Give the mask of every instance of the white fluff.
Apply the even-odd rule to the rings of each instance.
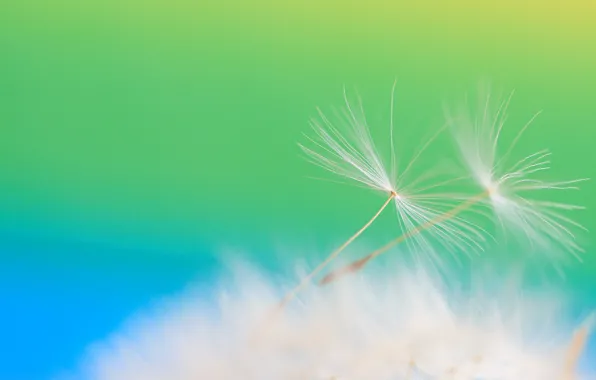
[[[311,287],[263,329],[259,330],[284,290],[255,271],[244,269],[235,272],[235,284],[222,292],[217,307],[213,307],[190,293],[148,317],[136,320],[127,328],[93,350],[83,377],[92,380],[221,380],[340,379],[382,380],[401,379],[440,379],[563,380],[565,354],[571,338],[571,329],[562,320],[563,302],[552,293],[531,294],[522,292],[521,287],[505,289],[503,283],[491,283],[487,276],[470,292],[458,291],[458,286],[449,286],[432,278],[423,270],[401,270],[398,275],[355,276],[325,288]],[[496,292],[485,290],[495,286],[502,289]]]

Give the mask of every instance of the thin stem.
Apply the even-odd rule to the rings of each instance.
[[[591,323],[594,316],[592,318],[588,318],[588,321],[574,333],[567,351],[565,359],[565,365],[562,380],[573,380],[576,378],[575,373],[576,373],[579,360],[585,348],[586,344],[591,328]]]
[[[294,298],[311,280],[315,276],[326,266],[333,260],[350,244],[372,224],[395,197],[397,195],[395,192],[391,192],[388,198],[385,202],[369,221],[354,234],[344,243],[334,251],[320,264],[304,278],[301,281],[296,287],[283,298],[279,305],[280,310],[282,308]]]
[[[347,274],[356,272],[363,268],[370,260],[386,252],[391,248],[403,242],[409,238],[431,228],[437,224],[455,217],[460,213],[480,202],[488,196],[488,192],[485,191],[477,195],[458,205],[452,209],[428,221],[409,230],[394,240],[364,257],[334,271],[324,277],[319,283],[319,285],[324,285],[335,281],[340,277]]]
[[[263,325],[256,332],[252,337],[251,341],[252,341],[263,332],[262,330],[269,325],[269,324],[283,309],[304,287],[308,285],[312,278],[317,275],[320,271],[334,259],[350,244],[370,226],[397,195],[393,190],[387,199],[381,207],[367,223],[362,227],[345,242],[328,256],[327,258],[305,277],[303,278],[299,284],[282,299],[278,305],[264,321]]]

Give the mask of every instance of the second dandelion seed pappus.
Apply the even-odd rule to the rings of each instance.
[[[568,217],[562,212],[583,209],[581,206],[546,200],[530,199],[526,194],[544,192],[551,190],[578,190],[577,184],[588,179],[576,179],[564,181],[547,181],[538,176],[548,170],[550,153],[546,150],[537,151],[515,160],[511,159],[516,146],[523,134],[535,119],[537,114],[521,127],[510,145],[499,156],[500,138],[507,118],[506,113],[512,94],[504,101],[497,101],[498,106],[494,107],[490,92],[480,93],[478,108],[472,108],[465,104],[459,107],[455,113],[448,109],[446,113],[447,123],[454,137],[464,162],[470,171],[474,180],[481,188],[481,192],[467,199],[446,212],[438,214],[415,225],[410,225],[401,236],[366,256],[332,272],[323,278],[320,283],[325,284],[335,281],[341,276],[361,270],[366,263],[398,244],[408,242],[411,238],[429,230],[437,229],[441,230],[443,224],[448,225],[450,221],[458,227],[464,226],[469,228],[470,224],[459,217],[459,213],[489,206],[502,230],[520,235],[534,248],[538,248],[541,256],[558,269],[565,256],[560,253],[569,253],[579,259],[579,253],[583,252],[576,239],[573,229],[584,229],[581,225]]]
[[[329,117],[319,110],[319,118],[311,122],[315,137],[308,137],[309,145],[300,145],[310,161],[336,175],[349,180],[358,185],[386,193],[388,197],[382,206],[369,221],[309,274],[282,302],[282,307],[318,273],[333,260],[354,240],[371,225],[378,216],[390,203],[394,205],[401,229],[407,230],[436,219],[440,215],[463,196],[456,194],[431,192],[442,186],[462,179],[454,178],[435,180],[439,177],[429,172],[417,177],[410,175],[414,164],[446,127],[439,128],[434,135],[426,141],[408,163],[404,167],[399,167],[394,142],[394,127],[393,123],[395,83],[391,91],[390,117],[387,143],[390,148],[389,163],[381,158],[371,135],[361,98],[357,96],[356,102],[351,102],[344,88],[345,108],[334,113],[334,118]],[[482,248],[478,241],[485,239],[478,227],[464,219],[455,216],[440,222],[436,222],[426,228],[445,250],[452,253]],[[430,261],[435,263],[442,260],[427,237],[416,234],[412,236],[407,243],[411,251],[426,255]]]
[[[565,258],[565,254],[570,254],[579,259],[583,250],[577,242],[575,232],[585,228],[570,218],[564,213],[584,208],[580,206],[543,199],[553,192],[578,190],[577,184],[588,179],[551,180],[546,177],[550,168],[550,152],[546,149],[533,152],[514,158],[518,142],[539,113],[535,114],[518,132],[510,144],[503,149],[500,142],[513,92],[504,101],[493,97],[489,91],[480,92],[477,108],[462,107],[454,113],[448,111],[447,118],[456,140],[461,156],[471,172],[476,182],[488,194],[479,205],[489,207],[493,212],[499,224],[505,231],[519,235],[533,246],[546,259],[556,264]]]

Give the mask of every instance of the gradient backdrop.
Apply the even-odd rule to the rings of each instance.
[[[596,72],[596,3],[588,0],[474,1],[206,0],[159,0],[49,1],[20,0],[0,4],[0,380],[43,379],[76,365],[86,346],[118,328],[125,318],[162,296],[177,293],[193,280],[209,282],[223,254],[237,251],[268,267],[297,256],[312,257],[325,252],[360,225],[384,199],[377,194],[307,177],[329,177],[301,159],[297,145],[317,107],[342,105],[342,85],[356,85],[373,120],[376,136],[386,132],[390,90],[394,77],[399,80],[397,118],[400,138],[416,143],[442,122],[442,101],[460,98],[484,77],[503,90],[517,89],[511,108],[511,126],[514,131],[540,109],[544,110],[519,148],[551,147],[555,154],[554,173],[567,178],[596,176]],[[568,282],[585,309],[596,305],[596,259],[587,234],[588,252],[584,265],[570,267]],[[596,186],[591,181],[570,200],[589,207],[576,218],[592,230],[596,229]],[[393,235],[390,214],[366,235],[364,241],[378,242]],[[444,154],[452,154],[445,141]]]

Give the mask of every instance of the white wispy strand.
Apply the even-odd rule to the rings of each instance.
[[[393,120],[395,83],[391,97],[389,139],[391,156],[388,164],[381,158],[371,135],[361,100],[358,96],[355,107],[350,101],[344,88],[345,108],[335,112],[335,118],[331,119],[319,110],[319,118],[311,120],[314,137],[307,136],[309,144],[300,146],[311,162],[340,177],[347,179],[360,186],[394,195],[393,200],[401,232],[404,233],[418,226],[428,224],[424,234],[415,234],[405,241],[409,252],[415,254],[418,259],[439,265],[442,260],[441,255],[436,252],[439,249],[455,256],[483,250],[483,243],[486,239],[487,232],[467,218],[456,216],[434,223],[438,216],[443,214],[465,199],[465,195],[439,191],[445,186],[458,182],[461,178],[438,179],[436,175],[426,172],[419,176],[412,176],[411,171],[420,157],[447,127],[442,127],[429,139],[423,145],[403,168],[399,168],[395,149]]]
[[[554,261],[563,258],[562,252],[570,253],[579,259],[579,254],[584,251],[577,242],[575,231],[585,228],[567,216],[562,212],[582,209],[583,207],[570,204],[529,198],[528,193],[540,197],[539,193],[549,190],[578,190],[577,184],[588,179],[576,179],[564,181],[549,181],[542,178],[550,168],[550,152],[546,150],[537,151],[515,160],[511,159],[514,149],[524,133],[538,115],[534,115],[519,131],[509,146],[499,152],[501,135],[507,119],[507,110],[514,92],[504,101],[491,98],[490,92],[486,91],[479,96],[479,105],[475,108],[464,105],[455,113],[448,110],[447,115],[448,122],[453,131],[462,156],[477,182],[490,195],[484,204],[490,206],[497,218],[499,223],[505,230],[521,236]]]
[[[248,338],[279,296],[280,287],[253,270],[238,270],[235,285],[223,292],[217,308],[207,307],[190,294],[141,321],[135,320],[132,328],[118,333],[108,341],[96,347],[87,361],[83,378],[91,380],[208,380],[351,379],[355,380],[434,379],[564,380],[565,360],[572,332],[561,318],[563,302],[552,293],[525,293],[518,287],[499,292],[485,291],[495,285],[486,275],[470,295],[459,292],[419,269],[402,270],[397,274],[350,278],[324,290],[312,288],[302,294],[300,301],[288,307],[259,339],[249,344]]]

